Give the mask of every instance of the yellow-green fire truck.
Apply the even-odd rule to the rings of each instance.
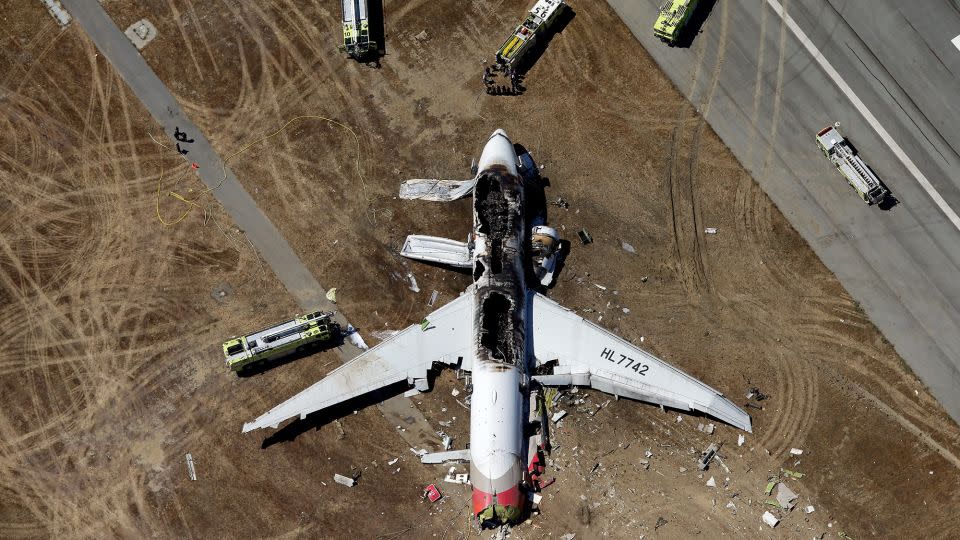
[[[334,313],[319,311],[295,318],[248,335],[232,338],[223,344],[226,365],[236,372],[264,365],[266,363],[296,352],[301,352],[313,346],[336,343],[342,336],[341,326],[333,320]]]
[[[378,44],[370,40],[369,23],[367,0],[342,0],[343,44],[341,48],[354,58],[359,59],[364,57],[376,50]]]
[[[654,25],[654,33],[660,40],[672,45],[675,44],[689,19],[696,8],[698,0],[668,0],[659,8],[659,15]]]

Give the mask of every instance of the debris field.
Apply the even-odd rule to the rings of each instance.
[[[960,525],[960,431],[689,103],[682,98],[604,1],[570,1],[576,14],[525,76],[523,96],[488,96],[480,79],[482,67],[529,7],[527,2],[385,1],[386,53],[377,69],[337,52],[341,31],[338,5],[311,1],[216,2],[106,0],[103,4],[121,30],[147,19],[154,31],[140,52],[222,156],[230,154],[302,114],[336,118],[358,136],[326,121],[302,120],[229,162],[234,173],[370,345],[456,297],[470,282],[470,276],[404,260],[396,254],[407,233],[465,238],[471,226],[470,200],[444,204],[398,200],[398,185],[408,178],[466,178],[484,140],[498,127],[528,149],[548,179],[549,223],[572,245],[550,296],[724,392],[753,415],[754,433],[744,435],[723,423],[581,389],[561,391],[550,401],[554,450],[548,459],[536,516],[507,532],[511,538],[841,537],[944,537]],[[296,430],[241,434],[241,426],[331,371],[340,360],[329,350],[249,377],[238,377],[223,365],[222,341],[285,319],[299,308],[223,209],[209,195],[190,205],[166,193],[199,194],[203,186],[176,152],[157,145],[163,133],[75,21],[62,27],[41,2],[14,2],[3,10],[0,85],[0,333],[0,537],[250,537],[466,538],[475,536],[468,523],[470,494],[462,464],[421,465],[418,453],[462,449],[470,437],[465,383],[449,370],[438,375],[432,391],[409,399],[435,428],[411,449],[408,426],[387,422],[376,407],[342,408],[334,419]],[[157,220],[186,213],[185,219],[169,227]]]

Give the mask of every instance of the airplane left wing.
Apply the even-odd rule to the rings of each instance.
[[[474,313],[474,297],[469,288],[466,293],[427,316],[423,324],[412,325],[332,371],[324,378],[251,422],[244,424],[243,432],[266,427],[276,428],[282,421],[295,417],[304,418],[311,413],[404,380],[422,390],[427,390],[427,372],[436,362],[471,370],[473,359]]]
[[[546,385],[571,385],[588,386],[607,393],[659,404],[682,410],[694,410],[702,412],[748,432],[752,432],[751,420],[748,414],[724,397],[721,393],[669,364],[537,293],[532,302],[533,326],[533,351],[539,365],[547,365],[556,360],[552,374],[534,376],[536,380]]]

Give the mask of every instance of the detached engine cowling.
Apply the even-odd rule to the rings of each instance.
[[[533,227],[531,234],[531,255],[534,271],[538,279],[543,286],[549,286],[553,281],[560,243],[558,234],[556,230],[550,227],[541,225]]]

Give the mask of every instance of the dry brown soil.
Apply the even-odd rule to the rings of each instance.
[[[404,261],[395,252],[406,233],[463,237],[469,228],[469,201],[445,205],[398,201],[396,187],[405,177],[463,177],[490,131],[501,126],[545,165],[548,198],[564,197],[569,209],[551,207],[550,220],[574,245],[552,297],[695,375],[740,402],[751,384],[769,393],[742,448],[733,429],[720,425],[712,437],[695,430],[705,420],[622,399],[590,415],[608,397],[583,390],[561,405],[571,413],[556,431],[555,484],[545,489],[541,515],[515,529],[513,537],[688,537],[749,536],[951,537],[960,525],[960,431],[692,107],[681,97],[602,0],[572,1],[577,14],[530,72],[523,97],[489,97],[480,90],[480,69],[530,2],[386,1],[387,55],[378,69],[357,64],[338,52],[339,8],[333,1],[108,0],[103,3],[121,28],[146,15],[160,32],[142,54],[224,156],[298,115],[323,115],[352,126],[361,141],[360,164],[352,135],[325,122],[305,120],[231,161],[233,170],[323,285],[339,287],[340,308],[365,334],[412,324],[430,311],[425,302],[435,288],[446,302],[468,285],[468,277]],[[224,338],[279,320],[297,308],[211,196],[175,227],[157,222],[157,184],[163,166],[166,190],[197,194],[202,185],[177,159],[150,139],[163,133],[76,24],[61,30],[38,1],[0,1],[0,414],[0,537],[153,537],[470,538],[466,487],[440,484],[447,497],[434,506],[420,501],[422,486],[442,480],[446,468],[422,466],[373,406],[334,423],[262,449],[265,433],[240,434],[240,425],[308,385],[337,364],[329,351],[246,379],[224,370],[218,348]],[[414,398],[431,422],[467,442],[468,414],[450,393],[463,384],[447,372],[438,379],[435,392]],[[763,487],[783,466],[807,474],[788,483],[815,513],[784,513],[764,504]],[[711,441],[723,442],[722,458],[701,477],[694,456]],[[168,219],[187,207],[163,195],[158,210]],[[355,488],[336,486],[332,475],[361,472]],[[775,531],[759,523],[765,508],[784,517]],[[195,457],[199,480],[187,479],[186,452]],[[401,276],[413,271],[423,291],[412,293]],[[596,242],[581,247],[574,233],[585,226]],[[233,289],[221,302],[210,295],[222,283]],[[651,450],[649,471],[639,462]]]

